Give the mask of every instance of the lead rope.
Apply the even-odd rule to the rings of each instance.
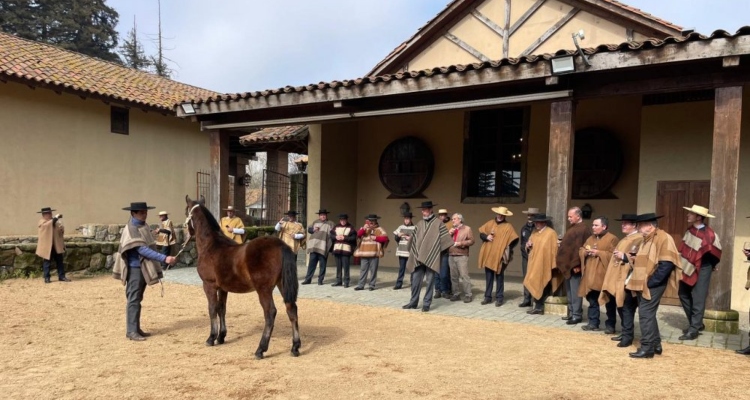
[[[177,258],[181,255],[187,246],[187,245],[192,238],[188,228],[186,238],[182,245],[181,249],[178,252],[174,257]],[[192,212],[200,205],[196,204],[190,209],[188,213],[189,217],[186,219],[185,226],[192,223]],[[163,280],[160,279],[159,281],[161,288],[161,297],[164,297],[165,290],[164,287]],[[167,268],[168,271],[171,267],[169,264]]]

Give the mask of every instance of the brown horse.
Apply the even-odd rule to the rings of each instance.
[[[277,311],[273,299],[273,291],[276,286],[282,295],[293,330],[293,342],[291,352],[294,357],[298,356],[301,343],[299,332],[296,300],[298,293],[298,287],[295,256],[289,246],[276,237],[260,237],[240,245],[225,236],[216,220],[203,204],[203,200],[196,202],[186,196],[186,214],[189,237],[195,237],[198,256],[198,273],[203,282],[203,286],[208,302],[211,330],[205,345],[223,344],[227,333],[225,321],[227,296],[229,292],[236,293],[245,293],[256,291],[261,305],[264,311],[265,325],[259,345],[255,353],[256,359],[261,359],[268,348]]]

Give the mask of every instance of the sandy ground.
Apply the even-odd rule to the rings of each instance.
[[[166,284],[164,298],[156,286],[148,288],[143,304],[142,327],[154,335],[143,343],[125,340],[123,286],[106,276],[45,285],[41,279],[0,281],[0,303],[3,309],[0,324],[0,395],[3,399],[80,398],[166,398],[305,399],[394,398],[476,399],[508,398],[525,399],[750,398],[744,385],[750,378],[750,358],[719,350],[664,344],[664,354],[651,360],[628,359],[627,352],[636,348],[618,349],[607,335],[588,335],[520,324],[440,316],[412,310],[394,310],[303,299],[299,300],[302,354],[299,358],[290,357],[291,329],[280,298],[276,298],[279,309],[276,328],[265,360],[252,358],[262,330],[262,313],[255,294],[229,295],[227,321],[229,331],[226,344],[212,348],[203,345],[209,331],[205,298],[200,287]]]

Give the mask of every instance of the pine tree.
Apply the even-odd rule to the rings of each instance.
[[[134,15],[134,21],[133,28],[128,33],[126,38],[120,48],[120,53],[124,60],[124,65],[128,67],[140,70],[146,70],[151,64],[149,57],[147,57],[141,43],[138,39],[136,20]]]

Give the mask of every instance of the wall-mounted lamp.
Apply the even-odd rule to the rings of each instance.
[[[593,211],[593,209],[591,205],[587,203],[581,207],[582,217],[585,219],[590,219],[592,215]]]
[[[577,32],[572,34],[572,37],[575,45],[579,54],[582,58],[586,66],[591,66],[590,62],[589,62],[588,58],[583,51],[578,42],[578,39],[583,40],[585,39],[585,34],[583,29],[582,29]]]
[[[251,183],[252,179],[252,176],[246,173],[242,178],[242,179],[237,180],[238,186],[242,186],[249,187]]]
[[[552,74],[556,75],[571,73],[575,71],[574,55],[565,55],[563,56],[559,56],[551,59],[552,69]]]
[[[187,115],[192,115],[196,113],[196,111],[194,105],[191,103],[182,103],[180,106],[184,114],[185,113]]]

